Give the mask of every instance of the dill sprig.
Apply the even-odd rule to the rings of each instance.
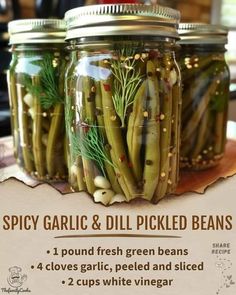
[[[136,93],[139,87],[142,80],[142,76],[139,70],[135,69],[135,57],[134,59],[135,52],[133,49],[128,48],[117,51],[115,58],[111,59],[111,69],[112,73],[115,78],[113,82],[113,93],[112,98],[116,112],[120,118],[122,127],[125,127],[125,119],[128,107],[133,104]]]
[[[104,177],[105,176],[104,163],[106,162],[112,166],[113,166],[113,164],[109,159],[105,151],[104,146],[105,148],[105,143],[103,135],[100,133],[97,126],[89,126],[89,130],[85,133],[82,139],[81,154],[84,157],[95,161],[101,169],[103,173]]]
[[[47,109],[54,105],[58,103],[63,103],[63,97],[60,95],[59,90],[59,74],[58,67],[54,66],[53,63],[53,59],[52,55],[48,54],[46,54],[41,62],[42,69],[41,70],[41,80],[42,84],[43,92],[40,98],[40,101],[42,105],[45,109]]]
[[[44,55],[43,59],[34,63],[41,67],[40,73],[39,71],[40,84],[36,86],[32,84],[32,80],[30,75],[24,75],[23,85],[24,85],[32,95],[37,97],[40,101],[40,103],[44,109],[48,109],[58,103],[63,103],[63,98],[60,94],[59,87],[59,66],[54,66],[53,61],[54,57],[52,56],[54,55],[49,53]]]
[[[42,88],[41,85],[32,85],[32,77],[28,74],[24,74],[22,77],[21,85],[22,83],[26,88],[29,93],[33,96],[39,98],[42,92]]]
[[[107,155],[105,148],[105,142],[104,138],[97,125],[93,124],[89,124],[83,123],[78,126],[77,132],[73,126],[73,121],[75,114],[75,110],[72,106],[72,97],[68,96],[65,106],[65,117],[67,133],[68,133],[73,157],[75,159],[78,155],[86,159],[96,162],[98,168],[100,168],[103,175],[106,176],[105,169],[105,163],[106,163],[114,167],[114,165]]]
[[[99,130],[98,126],[94,125],[88,125],[84,124],[79,127],[80,130],[77,134],[73,133],[71,135],[71,144],[73,147],[73,151],[75,154],[80,156],[86,159],[96,162],[98,168],[100,168],[103,175],[106,176],[105,167],[104,168],[105,164],[106,163],[114,167],[114,165],[109,158],[105,150],[105,141],[103,136],[99,131]]]

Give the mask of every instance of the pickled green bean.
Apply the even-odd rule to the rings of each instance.
[[[160,108],[159,87],[156,75],[156,69],[152,61],[150,59],[147,63],[147,70],[148,92],[149,95],[148,100],[147,110],[151,110],[148,112],[150,113],[147,119],[146,130],[146,140],[145,161],[143,177],[144,181],[144,198],[151,200],[159,182],[160,172],[161,155],[162,151],[160,148],[160,142],[161,138],[160,129],[160,123],[158,119],[157,119],[160,114]]]
[[[34,113],[33,122],[33,152],[36,170],[37,172],[37,176],[42,180],[46,173],[45,158],[46,158],[44,149],[42,142],[42,108],[39,100],[38,97],[33,97],[34,101],[33,109]],[[40,85],[40,80],[38,76],[34,76],[33,78],[32,76],[32,86],[36,86]]]

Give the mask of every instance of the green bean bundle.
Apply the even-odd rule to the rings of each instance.
[[[182,119],[181,142],[181,159],[180,163],[183,168],[198,170],[205,169],[217,165],[224,154],[226,138],[226,129],[230,79],[229,74],[229,70],[224,57],[228,30],[224,26],[196,23],[183,23],[179,25],[180,43],[181,47],[180,54],[180,60],[182,75],[183,86],[182,101]]]
[[[116,202],[127,201],[137,198],[142,198],[156,203],[168,193],[174,192],[178,178],[178,168],[180,128],[180,78],[179,69],[174,59],[172,52],[167,50],[145,49],[141,46],[127,43],[112,50],[103,49],[96,53],[85,51],[78,56],[74,51],[71,56],[73,60],[66,70],[66,125],[68,145],[68,166],[71,186],[76,191],[85,190],[91,194],[97,202],[101,202],[106,205]]]
[[[64,157],[64,140],[65,136],[64,119],[64,81],[65,53],[46,51],[38,53],[28,50],[22,55],[17,51],[12,53],[14,57],[8,75],[9,94],[11,103],[12,117],[12,125],[16,158],[19,164],[27,174],[40,180],[52,181],[66,179],[67,174],[66,161]]]
[[[66,154],[65,149],[66,143],[64,112],[64,78],[66,59],[65,45],[64,41],[65,35],[65,23],[63,20],[51,19],[22,19],[9,22],[8,28],[10,39],[12,58],[8,73],[8,85],[10,102],[12,131],[14,146],[14,152],[17,162],[24,172],[40,181],[59,181],[67,179]]]
[[[224,59],[223,54],[211,53],[201,53],[184,56],[184,48],[183,51],[183,64],[182,68],[183,80],[183,96],[182,125],[181,166],[185,168],[197,169],[197,170],[215,166],[223,156],[224,152],[226,137],[226,130],[229,88],[229,71]]]

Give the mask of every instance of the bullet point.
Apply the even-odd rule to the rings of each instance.
[[[47,250],[47,254],[50,254],[50,250]]]
[[[63,279],[62,284],[65,284],[65,281]]]
[[[34,269],[34,266],[32,264],[31,269]]]

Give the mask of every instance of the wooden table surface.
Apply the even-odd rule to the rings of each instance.
[[[211,168],[207,170],[198,172],[181,171],[180,178],[180,182],[176,194],[178,195],[182,194],[186,192],[194,192],[203,193],[208,186],[213,183],[220,179],[229,177],[236,174],[236,122],[229,121],[228,124],[228,130],[227,134],[228,140],[227,142],[225,156],[217,167]],[[1,182],[11,177],[17,178],[18,180],[22,181],[28,185],[33,187],[41,183],[26,175],[18,166],[15,161],[13,154],[13,147],[12,136],[8,137],[0,138],[0,182]],[[62,182],[64,183],[54,183],[51,185],[63,193],[71,192],[70,187],[68,183]]]

